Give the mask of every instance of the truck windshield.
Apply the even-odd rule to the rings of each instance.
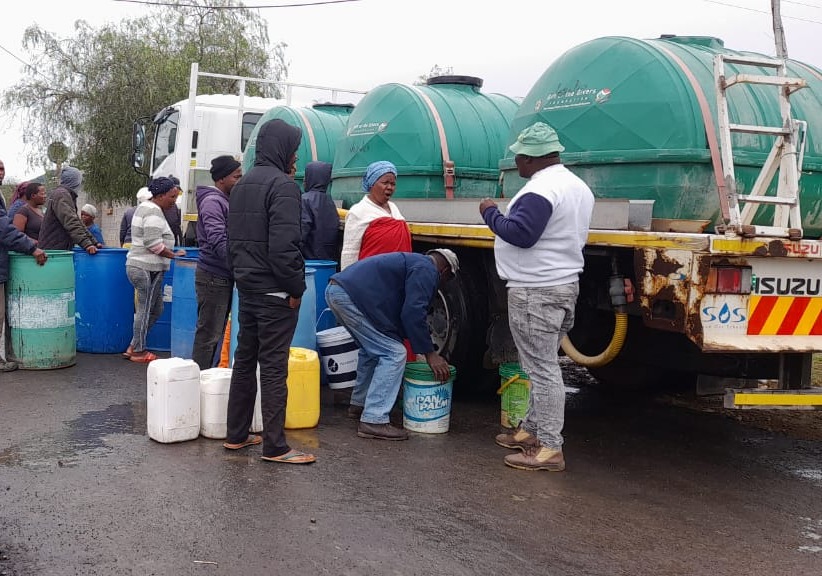
[[[165,159],[175,151],[179,119],[179,111],[175,110],[169,114],[158,115],[159,117],[155,119],[156,129],[156,134],[154,144],[154,150],[152,162],[152,170],[156,169]]]

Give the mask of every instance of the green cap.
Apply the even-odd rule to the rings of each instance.
[[[563,152],[565,149],[561,144],[555,130],[547,124],[539,122],[527,127],[519,134],[515,143],[508,147],[515,154],[536,157],[545,156],[554,152]]]

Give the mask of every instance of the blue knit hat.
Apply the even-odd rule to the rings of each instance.
[[[382,176],[388,173],[391,173],[397,176],[397,170],[394,164],[388,161],[377,161],[368,166],[362,181],[362,190],[367,193]]]
[[[151,193],[153,197],[164,194],[176,187],[177,185],[171,178],[165,177],[159,177],[152,180],[148,187],[149,192]]]

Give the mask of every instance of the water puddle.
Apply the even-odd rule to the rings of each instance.
[[[112,449],[106,442],[106,437],[116,434],[144,435],[146,430],[145,402],[141,403],[113,405],[104,410],[87,412],[76,419],[66,423],[64,429],[50,435],[35,436],[30,440],[0,451],[0,466],[23,467],[31,470],[42,471],[58,468],[78,466],[84,457],[96,457],[108,455]]]

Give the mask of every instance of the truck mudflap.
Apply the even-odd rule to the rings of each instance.
[[[707,293],[702,295],[699,307],[703,351],[813,352],[822,350],[822,260],[816,257],[753,257],[745,259],[752,272],[750,294]]]

